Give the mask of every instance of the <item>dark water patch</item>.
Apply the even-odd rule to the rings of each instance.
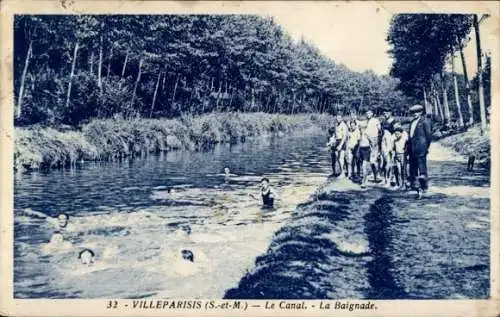
[[[80,232],[79,235],[82,236],[88,235],[107,236],[126,236],[130,234],[130,229],[126,227],[120,226],[110,226],[112,227],[101,228],[97,228],[84,232]]]
[[[489,265],[480,264],[478,265],[468,266],[464,268],[465,270],[470,271],[478,271],[489,270]]]

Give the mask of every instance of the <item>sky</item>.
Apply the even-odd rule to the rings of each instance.
[[[302,37],[318,47],[325,55],[355,71],[373,70],[377,74],[389,74],[392,60],[387,52],[390,48],[386,40],[392,15],[398,11],[388,7],[386,3],[374,2],[352,3],[338,2],[336,3],[320,3],[316,5],[296,5],[275,7],[270,6],[266,13],[271,16],[297,41]],[[481,43],[485,51],[491,50],[491,41],[488,41],[488,36],[494,32],[498,32],[498,25],[495,25],[495,17],[498,18],[498,11],[493,11],[493,16],[481,23]],[[477,62],[474,31],[472,32],[470,41],[465,50],[469,76],[474,76],[477,69]],[[456,62],[457,72],[463,73],[458,53]],[[427,12],[435,12],[434,8],[430,8]]]

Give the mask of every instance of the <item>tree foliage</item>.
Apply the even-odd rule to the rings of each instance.
[[[462,45],[470,31],[472,24],[471,16],[462,14],[398,14],[393,17],[387,40],[392,47],[389,52],[393,58],[393,64],[391,70],[391,75],[400,79],[399,87],[408,95],[423,100],[423,88],[431,89],[431,82],[435,80],[435,75],[440,74],[444,71],[448,56]]]
[[[173,117],[185,114],[198,114],[216,111],[263,111],[272,113],[332,112],[383,107],[392,107],[397,112],[408,105],[404,95],[395,88],[399,82],[390,76],[378,76],[372,72],[357,73],[327,58],[316,47],[304,40],[296,42],[271,18],[251,15],[109,15],[39,16],[24,15],[14,17],[14,89],[19,112],[16,124],[78,124],[91,118],[124,117]],[[71,78],[72,63],[75,56],[75,72]],[[33,53],[27,54],[31,43]],[[24,88],[20,97],[20,88],[23,83]],[[23,68],[28,69],[23,77]]]

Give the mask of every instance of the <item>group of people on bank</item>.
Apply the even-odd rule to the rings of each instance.
[[[368,173],[373,174],[373,182],[378,183],[383,181],[385,186],[396,188],[407,189],[411,188],[417,191],[417,197],[421,198],[426,192],[428,188],[427,156],[432,137],[431,127],[429,121],[424,114],[424,107],[420,105],[414,105],[409,110],[413,117],[409,127],[405,129],[402,124],[394,118],[390,109],[384,109],[382,119],[376,118],[371,110],[366,111],[365,116],[358,118],[357,113],[351,113],[350,118],[337,115],[334,126],[329,131],[331,135],[326,147],[331,151],[333,175],[339,178],[347,177],[356,182],[360,182],[362,189],[368,185]]]

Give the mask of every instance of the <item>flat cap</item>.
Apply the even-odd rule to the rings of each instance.
[[[421,112],[425,109],[424,108],[422,105],[416,104],[418,105],[415,105],[411,107],[410,107],[409,111],[413,113],[417,112]]]

